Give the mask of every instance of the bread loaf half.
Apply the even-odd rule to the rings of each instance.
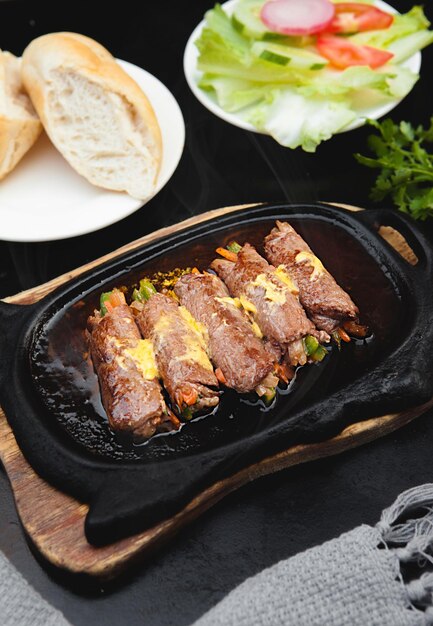
[[[110,53],[94,40],[78,34],[64,32],[48,34],[33,40],[24,52],[21,76],[34,106],[52,142],[74,169],[94,185],[112,190],[128,192],[133,197],[145,199],[153,193],[162,157],[162,146],[160,130],[155,114],[146,96],[137,84],[117,63]]]
[[[0,180],[6,176],[16,165],[37,139],[42,129],[42,125],[34,110],[30,100],[24,90],[20,75],[20,60],[10,53],[0,51]]]

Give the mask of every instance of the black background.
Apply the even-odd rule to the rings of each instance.
[[[65,579],[34,558],[20,528],[6,476],[0,472],[0,548],[35,587],[75,625],[114,624],[165,626],[190,624],[243,579],[274,563],[362,523],[375,523],[382,511],[402,489],[433,480],[433,428],[431,411],[411,425],[382,440],[334,458],[287,470],[255,482],[225,499],[182,532],[170,544],[120,582],[102,589],[76,579]],[[6,1],[0,1],[0,47],[19,55],[31,39],[46,32],[64,30],[79,32],[97,39],[116,56],[143,67],[164,82],[180,103],[186,125],[186,145],[180,165],[167,186],[147,205],[122,222],[92,234],[58,242],[34,244],[0,243],[0,297],[35,285],[96,258],[155,229],[220,206],[259,201],[337,201],[367,207],[373,206],[368,197],[375,173],[357,164],[351,154],[365,151],[368,130],[363,128],[336,136],[312,154],[282,148],[271,139],[237,129],[211,115],[191,94],[183,76],[182,55],[188,36],[212,2],[191,1],[114,3],[88,2],[61,3]],[[431,85],[433,48],[424,51],[421,78],[411,93],[391,114],[394,119],[426,124],[433,113]],[[394,7],[406,12],[413,3],[395,0]],[[431,237],[433,228],[427,221],[422,228]],[[426,14],[433,20],[433,9],[426,5]]]

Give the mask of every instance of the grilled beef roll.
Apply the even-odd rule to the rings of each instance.
[[[309,317],[318,329],[331,333],[348,321],[358,320],[358,309],[348,294],[338,285],[333,277],[324,267],[321,262],[302,238],[288,223],[277,221],[276,225],[265,239],[265,252],[269,261],[275,265],[282,265],[294,280],[299,288],[299,298]]]
[[[135,301],[131,306],[134,311],[136,321],[143,336],[151,341],[161,379],[172,401],[186,418],[198,411],[214,407],[219,403],[218,382],[207,353],[207,331],[200,323],[196,321],[185,307],[181,306],[170,296],[155,292],[150,296],[144,297],[146,302]],[[146,289],[151,292],[152,288],[150,282]]]
[[[182,276],[176,284],[174,289],[181,302],[199,322],[205,326],[208,332],[210,357],[216,367],[219,378],[225,385],[243,393],[255,390],[260,395],[266,395],[271,389],[275,396],[275,386],[278,381],[272,374],[274,360],[271,351],[267,351],[261,339],[254,333],[254,328],[243,312],[236,305],[223,282],[216,275],[196,273]]]
[[[97,311],[88,320],[88,335],[90,352],[99,381],[102,400],[111,428],[115,431],[131,433],[136,441],[148,438],[157,432],[171,430],[177,426],[175,417],[170,415],[163,398],[150,342],[142,339],[131,310],[126,304],[123,294],[115,289],[103,305],[101,312]]]
[[[297,297],[298,289],[282,267],[275,268],[266,261],[250,244],[245,243],[234,256],[226,255],[233,260],[223,259],[216,259],[212,262],[211,266],[225,282],[233,296],[238,297],[257,323],[263,335],[271,342],[281,347],[284,354],[288,356],[289,363],[293,366],[305,364],[309,356],[302,339],[308,336],[316,337],[322,341],[330,338],[326,335],[318,334],[313,324],[308,318]],[[223,249],[217,249],[223,254]]]

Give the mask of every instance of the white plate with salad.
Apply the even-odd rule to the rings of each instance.
[[[382,0],[351,3],[327,0],[230,0],[206,13],[205,18],[193,31],[185,48],[184,69],[188,84],[199,101],[213,113],[227,122],[247,130],[271,135],[282,145],[292,148],[300,147],[312,153],[319,143],[336,133],[348,131],[363,125],[367,118],[378,119],[395,107],[411,90],[418,78],[421,64],[421,49],[433,42],[433,31],[420,6],[402,15]]]

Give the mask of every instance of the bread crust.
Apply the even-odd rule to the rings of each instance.
[[[92,183],[103,187],[115,189],[116,187],[98,183],[90,176],[85,164],[71,163],[56,135],[56,129],[52,126],[47,98],[47,92],[55,70],[72,72],[94,83],[107,92],[118,95],[129,107],[138,123],[143,124],[149,139],[147,147],[157,163],[157,167],[154,179],[155,184],[162,158],[162,141],[159,125],[151,104],[139,86],[117,63],[113,56],[100,44],[86,36],[67,32],[60,32],[41,36],[31,42],[24,52],[21,70],[21,74],[24,85],[51,141],[75,169]]]
[[[18,163],[35,142],[42,131],[42,124],[33,111],[29,98],[27,103],[28,111],[23,107],[19,106],[13,99],[13,95],[9,80],[10,76],[5,65],[11,64],[10,71],[14,73],[14,78],[19,81],[19,60],[10,53],[0,51],[0,181],[13,170]],[[21,91],[20,98],[27,98]]]

